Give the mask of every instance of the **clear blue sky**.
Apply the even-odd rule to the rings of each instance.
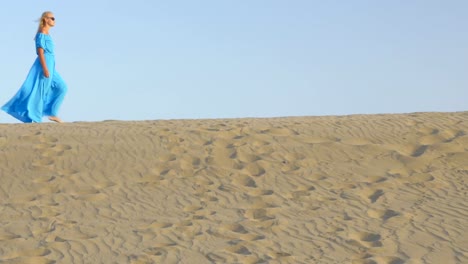
[[[159,1],[137,0],[23,1],[6,1],[2,6],[0,45],[3,51],[0,69],[0,105],[4,104],[19,89],[36,57],[33,40],[37,27],[36,20],[45,9],[54,12],[57,25],[50,32],[56,44],[57,69],[68,84],[69,91],[59,114],[65,121],[138,120],[257,117],[302,116],[420,112],[425,111],[468,111],[468,0],[398,0],[386,1],[364,0],[339,1],[299,0],[183,0]],[[11,123],[17,121],[1,111],[0,122]]]

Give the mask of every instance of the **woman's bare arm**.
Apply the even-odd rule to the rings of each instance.
[[[45,77],[48,78],[49,78],[49,73],[46,62],[44,53],[44,49],[42,48],[37,48],[39,58],[41,66],[42,66],[43,72]]]

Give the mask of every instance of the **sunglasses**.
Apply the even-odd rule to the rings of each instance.
[[[55,17],[47,17],[53,21],[55,21]]]

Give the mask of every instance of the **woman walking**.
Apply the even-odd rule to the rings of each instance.
[[[40,18],[38,30],[35,39],[37,57],[27,76],[25,81],[19,90],[1,109],[21,121],[27,123],[35,122],[39,123],[45,115],[49,120],[61,123],[62,121],[57,115],[67,90],[67,86],[55,68],[54,44],[48,30],[55,26],[55,19],[52,12],[44,12]]]

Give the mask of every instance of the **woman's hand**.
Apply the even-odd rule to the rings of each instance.
[[[44,49],[42,48],[37,48],[37,53],[39,57],[40,63],[42,67],[43,71],[43,74],[45,78],[49,78],[50,75],[48,70],[44,53]]]

